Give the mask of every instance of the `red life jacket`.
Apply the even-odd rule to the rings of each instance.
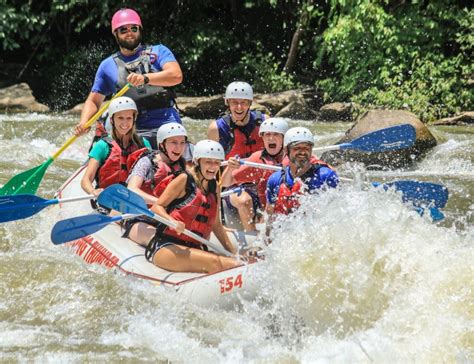
[[[156,154],[155,152],[147,155],[150,160],[152,164],[153,172],[153,176],[150,180],[146,180],[142,185],[140,189],[145,192],[156,197],[159,198],[166,187],[175,177],[186,169],[185,163],[185,159],[181,158],[176,162],[170,165],[162,161],[160,161],[156,164],[154,160]],[[167,177],[163,178],[164,174]],[[164,169],[165,173],[162,172]]]
[[[257,190],[260,202],[264,208],[266,204],[266,192],[267,184],[269,177],[275,172],[271,170],[261,169],[260,172],[261,173],[260,178],[257,182]],[[276,155],[276,159],[268,154],[265,149],[260,152],[260,159],[264,164],[273,165],[281,165],[283,157],[282,154]]]
[[[144,157],[149,158],[153,169],[153,176],[151,180],[145,180],[140,188],[144,192],[159,198],[164,189],[171,180],[164,185],[160,185],[164,174],[160,171],[165,170],[165,176],[173,175],[173,179],[179,172],[185,171],[186,167],[185,159],[181,158],[170,166],[170,165],[160,160],[157,165],[154,160],[158,151],[151,151],[147,149],[142,149],[131,154],[127,162],[129,171],[131,171],[139,160]]]
[[[150,154],[155,153],[147,148],[142,148],[140,149],[135,151],[130,154],[127,160],[127,168],[130,172],[134,168],[139,159]]]
[[[324,166],[325,167],[331,168],[328,164],[312,156],[311,161],[312,165],[309,170],[302,175],[302,176],[295,180],[293,186],[289,186],[286,180],[286,172],[289,166],[285,167],[281,172],[281,182],[276,202],[274,206],[274,212],[281,214],[288,214],[298,208],[300,204],[299,202],[299,198],[303,193],[302,189],[303,185],[302,181],[312,177],[318,169]]]
[[[187,174],[186,191],[185,196],[172,202],[167,208],[167,212],[176,220],[185,223],[185,228],[206,239],[209,239],[215,219],[217,218],[217,209],[218,211],[216,188],[215,181],[211,187],[207,195],[202,192],[196,185],[192,176],[185,172],[181,172]],[[168,227],[163,231],[163,235],[191,243],[201,247],[201,243],[189,237],[184,234],[178,235],[174,229]],[[173,178],[170,176],[161,182],[168,180],[168,185]]]
[[[105,188],[113,184],[120,183],[125,183],[129,173],[127,161],[129,156],[134,152],[140,149],[141,147],[132,142],[126,149],[122,149],[116,141],[109,137],[105,137],[100,140],[104,140],[109,145],[109,153],[106,158],[103,165],[98,169],[96,176],[96,181],[99,188]]]
[[[225,156],[226,160],[237,155],[242,158],[248,158],[251,154],[264,148],[263,140],[259,134],[259,128],[263,120],[262,113],[257,111],[255,120],[248,121],[254,125],[249,134],[244,128],[237,127],[228,114],[222,117],[226,122],[230,129],[231,138],[225,152]]]
[[[142,185],[142,189],[147,193],[151,194],[156,197],[160,197],[163,192],[168,184],[178,175],[185,171],[186,168],[184,159],[180,159],[178,163],[175,163],[171,166],[161,161],[153,167],[155,171],[154,175],[152,180],[148,180]],[[165,178],[162,178],[163,174],[158,172],[160,168],[165,170],[167,175]]]

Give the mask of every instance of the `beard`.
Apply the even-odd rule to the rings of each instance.
[[[140,45],[142,39],[142,35],[141,32],[139,32],[136,38],[132,40],[121,39],[118,35],[116,36],[117,42],[120,47],[128,50],[133,51]]]
[[[296,156],[290,159],[291,162],[296,165],[298,169],[302,169],[307,166],[310,161],[310,157],[307,155],[305,155],[305,158],[301,159],[302,158],[297,159]],[[300,155],[299,157],[301,157]]]

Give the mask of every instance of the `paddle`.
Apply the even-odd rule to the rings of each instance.
[[[392,186],[394,186],[396,190],[402,192],[403,200],[404,202],[409,201],[420,201],[428,204],[433,203],[434,207],[442,208],[446,205],[448,198],[448,188],[442,185],[428,182],[425,182],[406,180],[395,181],[382,184],[378,182],[372,182],[372,185],[376,187],[381,186],[386,190]],[[240,160],[240,164],[248,165],[257,168],[268,169],[277,171],[283,168],[280,166],[275,166],[261,163],[249,162],[245,160]],[[354,180],[347,178],[339,177],[341,181],[351,182]],[[225,163],[224,161],[221,165]]]
[[[51,239],[54,244],[57,245],[76,240],[94,233],[100,230],[111,223],[121,221],[121,220],[137,216],[136,214],[127,214],[115,216],[110,216],[99,214],[92,214],[88,215],[70,218],[57,222],[54,226],[51,233]]]
[[[11,195],[16,195],[22,193],[35,194],[48,167],[57,157],[75,141],[78,137],[74,135],[52,156],[42,164],[27,171],[21,173],[15,176],[6,183],[0,190],[0,196]],[[107,109],[111,101],[115,98],[123,95],[132,85],[127,84],[107,102],[92,116],[84,126],[85,128],[89,128]]]
[[[414,143],[416,139],[416,130],[411,124],[402,124],[367,133],[349,142],[336,145],[313,148],[313,152],[318,152],[336,150],[354,149],[364,152],[381,152],[401,149],[411,147]]]
[[[409,180],[402,180],[398,181],[395,181],[383,183],[377,182],[370,183],[375,187],[381,187],[387,190],[392,187],[401,192],[402,194],[402,198],[404,202],[411,201],[411,202],[416,201],[430,205],[431,204],[437,208],[444,208],[447,202],[449,195],[448,189],[443,185],[434,183]],[[341,181],[352,182],[355,180],[349,178],[339,177]]]
[[[164,218],[154,213],[148,209],[146,204],[142,197],[121,185],[119,184],[115,184],[106,188],[98,197],[98,203],[102,206],[128,214],[141,214],[149,216],[166,225],[172,228],[176,227],[175,223]],[[212,248],[223,255],[229,256],[233,256],[233,254],[214,243],[205,239],[198,235],[186,229],[182,233]]]
[[[281,170],[281,166],[270,165],[268,164],[251,162],[244,159],[240,159],[239,162],[242,165],[244,165],[256,168],[272,170],[276,171]],[[221,166],[224,167],[228,165],[228,161],[225,161],[221,163]]]
[[[449,197],[448,189],[444,185],[433,183],[416,181],[406,180],[401,180],[399,181],[387,182],[381,185],[386,190],[392,186],[397,190],[402,192],[403,202],[415,200],[429,204],[433,204],[434,207],[441,208],[445,207]],[[376,187],[382,184],[375,182],[371,183]]]
[[[448,190],[445,186],[438,184],[426,182],[403,180],[384,183],[374,182],[370,183],[375,187],[382,187],[385,191],[392,187],[401,192],[403,202],[411,202],[413,205],[413,209],[423,216],[425,209],[429,210],[432,220],[436,222],[444,219],[444,214],[437,208],[442,208],[446,205],[448,198]],[[353,182],[353,179],[340,177],[340,181]]]
[[[227,190],[221,193],[221,198],[228,196],[232,194],[237,193],[239,196],[243,189],[243,188],[239,186],[240,187],[236,187],[229,190]]]
[[[428,210],[430,213],[430,217],[432,218],[433,222],[437,222],[442,220],[446,217],[444,215],[438,208],[434,207],[429,207]],[[423,216],[425,211],[425,208],[417,206],[415,206],[414,209],[420,216]]]
[[[55,204],[85,200],[94,198],[94,195],[88,195],[84,196],[60,199],[55,199],[47,200],[35,195],[23,194],[18,195],[12,195],[0,197],[0,223],[27,218],[39,212],[48,206]]]

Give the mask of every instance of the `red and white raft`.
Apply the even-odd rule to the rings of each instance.
[[[75,253],[83,259],[87,264],[99,264],[109,268],[117,269],[125,273],[147,281],[164,289],[175,292],[188,301],[198,304],[210,305],[217,304],[221,306],[235,304],[240,297],[251,298],[256,292],[251,277],[253,271],[258,263],[247,264],[234,268],[211,274],[189,273],[175,273],[160,268],[148,262],[144,257],[145,248],[128,239],[121,237],[122,233],[120,226],[114,223],[93,234],[68,243]],[[85,169],[85,165],[74,173],[61,187],[57,193],[57,198],[64,198],[81,196],[86,194],[79,185]],[[60,204],[60,219],[75,217],[94,212],[88,200],[66,204]],[[233,243],[245,246],[255,240],[255,234],[245,234],[241,232],[228,233]],[[219,244],[215,237],[211,237],[212,241]]]

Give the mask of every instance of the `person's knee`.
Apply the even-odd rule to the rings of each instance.
[[[252,207],[252,200],[251,196],[247,193],[243,192],[240,196],[237,196],[231,201],[235,208],[236,207],[238,209],[245,207],[247,208]]]
[[[215,256],[214,254],[213,259],[210,260],[209,273],[212,273],[226,269],[227,269],[241,265],[238,261],[233,258],[216,255]]]
[[[153,237],[156,230],[149,225],[148,224],[140,223],[135,223],[131,228],[128,237],[132,240],[141,245],[145,245],[149,243],[149,242],[152,238]]]

